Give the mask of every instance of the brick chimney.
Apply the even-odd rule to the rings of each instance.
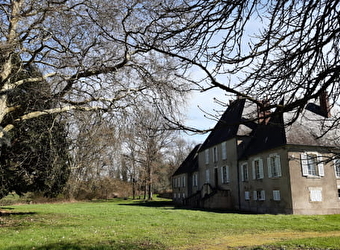
[[[261,101],[262,105],[257,105],[258,121],[259,124],[267,124],[270,118],[268,117],[271,113],[272,112],[268,109],[267,108],[269,105],[269,101],[267,100],[263,100]]]
[[[330,108],[328,92],[326,91],[322,91],[320,94],[319,98],[320,106],[321,111],[324,117],[328,118],[331,117]]]

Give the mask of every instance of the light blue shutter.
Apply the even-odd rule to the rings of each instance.
[[[253,191],[253,200],[257,200],[257,191]]]
[[[255,181],[256,177],[255,166],[255,160],[253,160],[252,163],[252,170],[253,178]]]
[[[244,181],[245,181],[244,176],[243,170],[244,166],[242,163],[240,166],[240,167],[239,171],[240,169],[241,180]]]
[[[318,155],[318,163],[317,161],[318,165],[318,168],[319,176],[323,176],[325,175],[324,170],[324,165],[322,155]]]
[[[265,200],[265,190],[261,190],[261,200]]]
[[[226,142],[223,142],[222,145],[222,158],[223,160],[227,159],[227,151]]]
[[[281,170],[281,164],[280,155],[277,155],[275,159],[276,164],[277,168],[278,176],[281,176],[282,175]]]
[[[268,173],[268,177],[271,178],[272,176],[271,160],[271,157],[268,157],[267,160]]]
[[[259,171],[260,179],[263,179],[264,177],[263,164],[263,160],[261,159],[259,159]]]
[[[308,169],[307,154],[305,153],[301,153],[300,156],[301,161],[302,175],[304,176],[308,176]]]

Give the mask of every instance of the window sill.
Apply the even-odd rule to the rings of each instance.
[[[304,176],[308,179],[320,179],[324,176],[318,176],[310,175],[306,175],[308,176]]]

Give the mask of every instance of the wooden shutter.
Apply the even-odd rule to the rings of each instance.
[[[308,169],[307,154],[305,153],[301,153],[300,156],[301,161],[302,175],[304,176],[308,176]]]

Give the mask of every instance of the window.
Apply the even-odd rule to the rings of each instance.
[[[229,181],[229,166],[224,166],[222,167],[221,168],[221,173],[222,183],[228,183]]]
[[[265,190],[256,190],[254,191],[253,192],[253,200],[257,200],[261,201],[265,200]]]
[[[321,202],[322,200],[322,188],[320,187],[311,187],[309,188],[310,194],[310,201],[313,202]]]
[[[265,190],[261,190],[257,191],[258,193],[257,194],[258,200],[265,200]]]
[[[173,195],[175,200],[177,197],[175,192]]]
[[[227,151],[226,142],[223,142],[221,146],[222,150],[222,158],[223,160],[227,159]]]
[[[186,185],[186,180],[185,176],[182,176],[182,187],[185,187]]]
[[[273,190],[273,200],[276,201],[280,201],[281,200],[280,195],[280,190]]]
[[[245,200],[250,200],[250,192],[249,191],[245,191]]]
[[[252,163],[253,173],[253,179],[263,179],[264,176],[263,171],[263,163],[262,159],[258,158],[256,159],[254,159]]]
[[[340,190],[338,186],[338,197],[340,200]]]
[[[219,148],[215,147],[213,149],[213,162],[217,162],[218,160],[218,149]]]
[[[193,186],[196,187],[198,186],[198,175],[196,172],[194,175],[193,173],[192,180]]]
[[[206,169],[206,183],[210,183],[210,173],[209,169]]]
[[[280,156],[277,154],[271,154],[273,155],[269,155],[269,157],[267,159],[268,173],[268,177],[280,177],[281,175],[281,167]]]
[[[335,159],[337,160],[334,160],[335,173],[337,178],[340,178],[340,159]]]
[[[206,149],[205,152],[205,164],[209,164],[209,160],[210,162],[209,157],[209,149]]]
[[[324,166],[322,161],[322,157],[316,153],[302,153],[300,157],[301,157],[301,163],[303,176],[324,176]]]
[[[249,164],[245,163],[241,165],[241,171],[242,181],[248,181],[248,165]]]

